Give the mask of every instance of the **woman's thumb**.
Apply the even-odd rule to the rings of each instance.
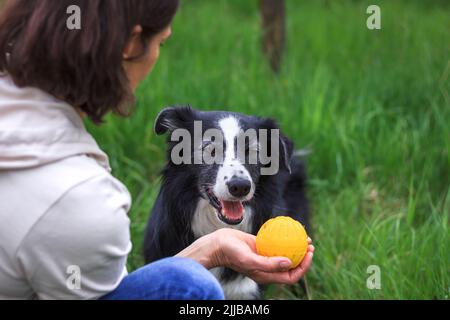
[[[257,255],[256,255],[254,259],[255,259],[254,263],[255,269],[265,272],[270,272],[270,273],[287,271],[292,264],[292,263],[288,258],[282,257],[265,257]]]

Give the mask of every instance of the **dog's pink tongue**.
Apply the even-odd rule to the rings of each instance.
[[[237,201],[238,202],[226,201],[222,201],[223,210],[223,214],[228,218],[232,219],[233,220],[237,220],[241,219],[244,213],[244,208],[241,202]]]

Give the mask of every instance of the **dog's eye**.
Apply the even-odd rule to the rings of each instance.
[[[204,141],[202,145],[202,147],[203,151],[207,150],[209,150],[207,151],[212,150],[213,146],[213,142],[211,141]]]
[[[259,151],[259,144],[255,142],[250,142],[252,143],[246,143],[246,147],[245,150],[246,152],[253,151]]]
[[[216,155],[216,148],[213,142],[209,141],[204,141],[202,147],[203,151],[209,152],[212,157],[215,157]]]
[[[202,145],[202,149],[205,150],[212,145],[212,141],[203,141]]]

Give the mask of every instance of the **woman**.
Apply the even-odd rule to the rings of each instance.
[[[133,100],[133,91],[152,69],[158,59],[160,46],[171,36],[171,23],[178,7],[178,0],[11,0],[2,10],[0,20],[0,156],[0,298],[27,299],[223,299],[223,293],[218,283],[207,270],[219,266],[225,266],[247,275],[260,283],[295,283],[304,275],[311,263],[314,249],[312,244],[302,266],[287,272],[291,262],[285,258],[265,258],[255,254],[255,237],[237,231],[224,229],[200,239],[175,257],[159,261],[127,275],[126,260],[131,248],[128,213],[131,205],[130,196],[124,185],[112,176],[107,155],[101,151],[92,137],[86,132],[82,119],[86,116],[99,125],[108,111],[125,116]],[[81,10],[81,29],[71,30],[67,25],[67,8],[75,3]]]

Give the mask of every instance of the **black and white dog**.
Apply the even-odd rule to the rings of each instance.
[[[145,239],[144,252],[146,263],[175,255],[191,244],[198,238],[222,228],[233,228],[249,233],[256,234],[262,224],[272,217],[280,215],[292,217],[308,227],[308,203],[306,195],[306,175],[304,165],[294,154],[294,144],[282,134],[279,134],[279,150],[272,151],[270,157],[276,157],[279,164],[278,173],[271,175],[262,175],[260,170],[270,165],[259,160],[252,164],[237,156],[237,142],[240,135],[250,129],[261,133],[260,129],[279,130],[275,121],[236,113],[224,112],[203,112],[187,107],[173,107],[162,110],[155,122],[155,132],[159,135],[168,133],[168,162],[162,173],[162,186],[148,223]],[[210,128],[222,133],[224,140],[220,142],[223,152],[223,162],[216,164],[175,164],[173,160],[173,152],[177,145],[172,136],[177,129],[181,129],[197,137],[190,142],[190,155],[184,150],[181,155],[184,159],[192,159],[200,151],[211,149],[217,142],[203,136]],[[252,280],[231,270],[224,268],[210,270],[219,280],[223,288],[227,299],[257,299],[260,295],[259,286]],[[247,155],[253,149],[261,151],[261,135],[257,134],[256,141],[245,140],[245,151]],[[194,123],[202,123],[201,133],[197,132]]]

